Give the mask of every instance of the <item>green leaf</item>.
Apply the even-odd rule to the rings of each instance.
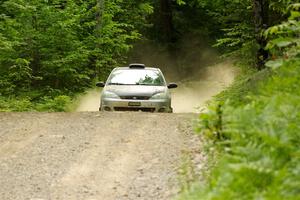
[[[269,61],[264,65],[267,67],[274,69],[281,67],[284,63],[285,62],[281,59],[277,59],[279,60],[273,60],[275,61],[271,60],[273,61]]]
[[[291,16],[288,18],[291,20],[295,19],[300,17],[300,12],[296,11],[291,11]]]
[[[147,14],[152,14],[154,10],[153,7],[154,6],[152,6],[148,3],[143,3],[139,4],[139,9],[140,7],[141,11]]]
[[[187,3],[185,1],[181,0],[176,0],[176,3],[179,5],[185,5]]]
[[[278,38],[274,40],[272,40],[272,42],[273,44],[280,48],[286,47],[290,45],[294,42],[294,39],[292,38]]]
[[[278,26],[273,26],[272,28],[271,26],[269,33],[272,34],[276,34],[278,32],[279,28]]]

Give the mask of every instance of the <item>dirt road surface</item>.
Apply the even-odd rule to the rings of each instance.
[[[172,199],[179,191],[178,173],[182,157],[182,152],[191,151],[198,148],[199,142],[192,132],[192,119],[196,118],[194,114],[159,114],[137,113],[114,113],[85,112],[77,113],[0,113],[0,200],[7,200],[121,200],[126,199],[165,200]]]

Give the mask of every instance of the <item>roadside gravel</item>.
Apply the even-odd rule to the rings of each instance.
[[[112,200],[142,199],[147,200],[166,200],[174,198],[181,188],[178,178],[178,171],[180,167],[183,152],[192,152],[198,149],[200,143],[197,137],[193,137],[193,119],[197,118],[195,114],[160,114],[138,113],[114,113],[83,112],[79,113],[0,113],[0,199],[7,200]],[[205,157],[201,156],[198,164],[205,163]]]

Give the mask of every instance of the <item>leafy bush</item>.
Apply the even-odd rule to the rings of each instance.
[[[0,112],[16,112],[27,111],[31,111],[33,110],[33,106],[31,102],[30,103],[30,99],[26,98],[19,98],[5,97],[0,97]]]
[[[68,107],[71,103],[71,97],[63,95],[59,95],[59,96],[52,97],[48,96],[41,99],[35,100],[31,98],[27,97],[17,97],[13,96],[9,97],[0,97],[0,112],[14,112],[35,111],[39,111],[56,112],[60,112],[69,111],[69,107]]]
[[[212,138],[215,143],[223,152],[222,158],[214,170],[212,177],[208,186],[201,196],[196,195],[198,199],[300,199],[300,156],[300,122],[300,87],[299,83],[300,77],[299,61],[286,62],[284,66],[274,72],[273,76],[266,81],[261,82],[258,95],[252,95],[249,103],[235,107],[231,106],[229,101],[222,108],[222,112],[216,110],[201,116],[201,131],[207,137]],[[222,117],[222,121],[218,120]]]
[[[66,89],[74,93],[81,92],[85,89],[90,86],[96,76],[102,79],[106,78],[112,68],[124,63],[126,59],[126,55],[131,48],[134,41],[138,40],[141,36],[139,32],[146,24],[146,17],[153,12],[151,4],[147,2],[110,0],[112,1],[99,1],[95,0],[77,1],[73,0],[63,1],[11,0],[0,1],[0,95],[8,95],[36,90],[46,87],[63,90]]]
[[[287,21],[279,25],[270,28],[264,33],[265,37],[269,38],[270,40],[266,47],[266,49],[270,51],[273,59],[266,63],[266,67],[275,68],[279,67],[284,64],[285,59],[286,60],[299,59],[300,53],[300,38],[299,40],[300,28],[300,3],[296,3],[289,6],[289,11],[291,15]]]
[[[276,28],[272,27],[266,32],[266,36],[271,39],[268,47],[276,56],[275,60],[271,60],[268,65],[273,69],[267,72],[268,76],[261,72],[257,75],[252,75],[252,79],[257,80],[254,87],[250,88],[247,79],[245,84],[240,84],[237,91],[246,91],[241,101],[235,93],[232,97],[228,92],[222,97],[225,102],[212,107],[209,112],[200,116],[200,125],[199,129],[203,135],[210,139],[210,147],[216,147],[222,156],[212,171],[206,186],[196,186],[182,196],[182,199],[212,199],[216,200],[233,199],[291,199],[300,199],[300,102],[300,63],[299,50],[299,35],[300,28],[299,19],[299,4],[295,4],[291,9],[294,17],[290,18],[292,22],[284,23]],[[290,38],[292,43],[286,43],[286,37]],[[277,35],[274,30],[273,34],[269,34],[273,29],[278,31]],[[280,59],[280,65],[273,65]]]
[[[53,98],[53,99],[48,97],[44,98],[42,102],[37,105],[37,110],[39,111],[62,112],[67,111],[67,106],[71,104],[71,98],[68,96],[63,95]]]

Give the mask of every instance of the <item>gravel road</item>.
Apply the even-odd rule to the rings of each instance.
[[[192,122],[196,115],[192,114],[159,114],[137,113],[113,113],[83,112],[81,113],[0,113],[0,200],[7,200],[107,200],[140,199],[151,200],[166,200],[174,198],[181,188],[178,179],[178,171],[180,167],[183,152],[198,148],[199,142],[193,134]]]

